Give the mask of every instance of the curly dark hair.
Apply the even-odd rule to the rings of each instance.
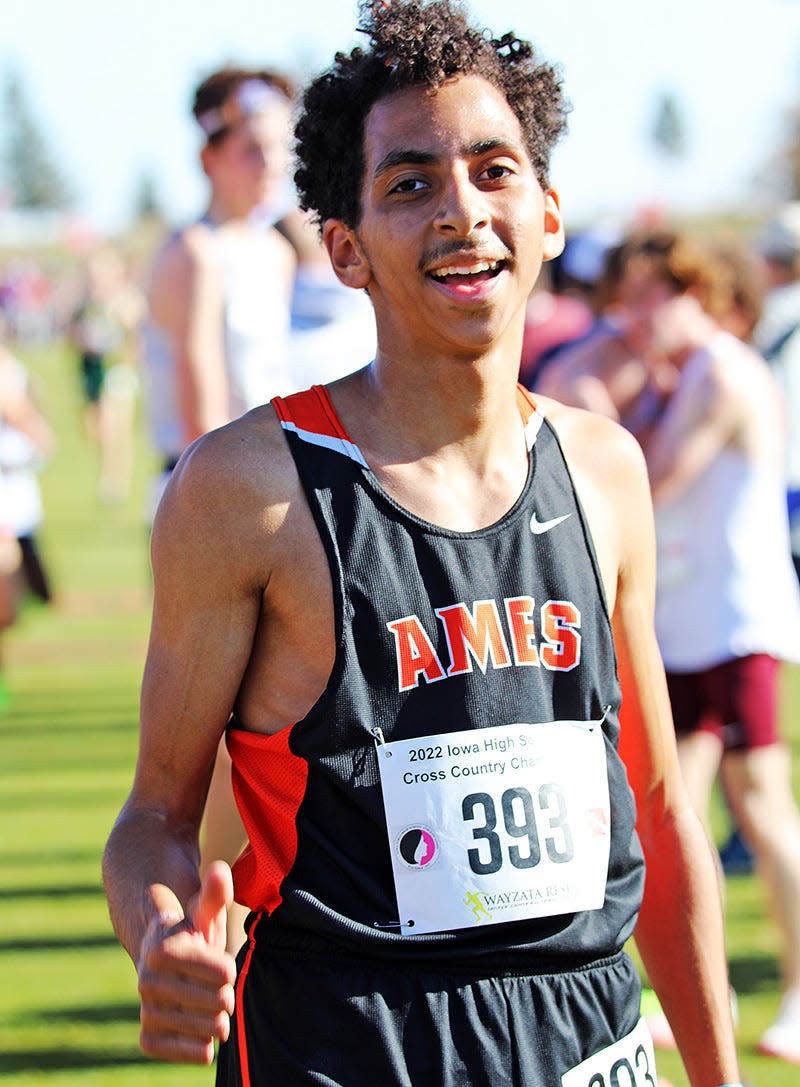
[[[312,211],[319,223],[334,217],[355,228],[361,217],[360,196],[364,170],[363,137],[365,120],[375,102],[409,86],[439,87],[445,80],[461,74],[478,74],[501,90],[519,121],[536,175],[543,188],[547,188],[551,149],[565,130],[568,109],[557,68],[539,61],[530,42],[519,39],[512,31],[494,39],[488,31],[472,25],[460,0],[359,0],[359,31],[370,37],[370,49],[354,48],[349,54],[337,53],[332,66],[307,86],[295,130],[297,166],[295,180],[302,209]]]

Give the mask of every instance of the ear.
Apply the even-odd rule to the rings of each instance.
[[[565,235],[563,221],[560,206],[560,199],[556,190],[550,189],[544,193],[544,220],[543,261],[550,261],[562,253],[565,243]]]
[[[322,237],[333,268],[337,276],[344,285],[358,289],[367,288],[372,278],[369,262],[357,237],[354,230],[348,227],[340,220],[328,218],[323,225]]]

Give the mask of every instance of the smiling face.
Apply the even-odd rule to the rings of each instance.
[[[334,266],[346,284],[367,288],[375,309],[380,346],[391,354],[482,354],[499,343],[519,352],[526,302],[544,260],[556,255],[564,244],[556,193],[543,193],[534,173],[518,121],[501,92],[479,76],[468,75],[449,81],[434,92],[414,86],[378,101],[369,113],[364,130],[364,170],[361,219],[355,231],[336,221],[326,224],[325,237]]]

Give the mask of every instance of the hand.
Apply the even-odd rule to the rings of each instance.
[[[162,914],[152,921],[143,939],[138,966],[141,1019],[140,1044],[144,1053],[163,1060],[208,1064],[214,1061],[214,1039],[224,1040],[228,1037],[234,1001],[235,962],[226,951],[227,912],[233,901],[233,887],[230,867],[222,862],[215,862],[209,867],[199,893],[188,905],[185,918],[179,912]]]

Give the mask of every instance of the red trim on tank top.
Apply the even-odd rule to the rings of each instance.
[[[251,1081],[250,1077],[244,1008],[244,990],[255,947],[255,931],[263,915],[259,913],[253,920],[248,931],[249,946],[236,982],[235,996],[236,1002],[236,1025],[237,1043],[242,1081],[242,1087],[250,1087]]]
[[[327,389],[323,386],[319,385],[313,385],[310,391],[316,394],[321,409],[330,423],[333,430],[334,435],[351,443],[355,444],[350,436],[344,428],[336,412]]]
[[[284,397],[274,397],[271,402],[281,423],[291,423],[301,430],[314,434],[337,438],[354,444],[342,425],[336,413],[327,390],[324,386],[314,385],[309,389]]]
[[[301,429],[313,433],[341,439],[352,445],[356,445],[341,423],[326,387],[319,385],[314,385],[309,389],[285,397],[275,397],[271,402],[281,422],[289,422]],[[536,400],[522,384],[517,384],[517,403],[524,421],[527,422],[533,412],[538,411]]]
[[[528,389],[520,383],[517,384],[517,402],[524,420],[526,423],[530,417],[538,408],[536,401]]]

